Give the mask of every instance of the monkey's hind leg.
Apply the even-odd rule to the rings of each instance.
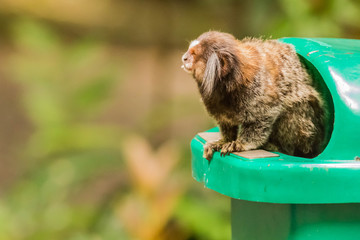
[[[276,145],[274,143],[268,142],[264,144],[261,148],[263,148],[265,150],[272,152],[281,152],[280,148]]]
[[[270,138],[275,139],[281,147],[281,152],[285,153],[285,154],[303,157],[315,157],[320,152],[318,150],[323,138],[322,113],[319,111],[315,112],[313,106],[308,102],[302,102],[282,115],[275,124],[275,130]]]

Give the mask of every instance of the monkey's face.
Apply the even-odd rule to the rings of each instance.
[[[209,31],[199,36],[196,40],[192,41],[186,53],[182,57],[183,66],[182,67],[186,72],[191,73],[199,85],[201,94],[206,97],[211,95],[214,90],[221,84],[231,81],[238,81],[240,78],[239,59],[237,56],[237,46],[238,44],[236,40],[232,35],[214,31]],[[225,81],[221,80],[223,79],[228,79]]]
[[[200,41],[196,40],[195,40],[191,42],[189,47],[186,53],[182,56],[182,60],[183,64],[181,67],[187,72],[193,74],[193,75],[197,80],[202,78],[205,68],[206,63],[205,62],[202,55],[202,51],[200,43]]]
[[[204,34],[197,39],[191,42],[189,47],[186,53],[182,57],[182,61],[183,63],[182,68],[187,72],[193,75],[193,76],[201,88],[200,92],[210,95],[212,91],[215,86],[215,82],[220,79],[221,69],[221,61],[216,50],[212,41],[213,38],[210,36],[204,36]]]

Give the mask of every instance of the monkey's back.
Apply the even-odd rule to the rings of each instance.
[[[300,60],[292,45],[279,42],[275,40],[268,40],[246,39],[240,42],[240,46],[247,55],[258,60],[252,62],[256,65],[258,70],[255,75],[253,84],[250,86],[252,98],[249,105],[249,110],[253,115],[254,119],[261,119],[263,114],[277,114],[272,131],[267,143],[263,147],[269,150],[278,151],[291,155],[307,157],[313,157],[319,154],[321,150],[322,143],[324,139],[324,124],[326,113],[326,109],[323,101],[320,95],[313,86],[313,80]]]

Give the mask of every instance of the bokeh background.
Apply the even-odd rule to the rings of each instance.
[[[360,2],[356,0],[221,0],[131,0],[0,0],[0,240],[64,240],[178,240],[215,240],[230,239],[230,202],[228,198],[204,188],[191,177],[189,142],[196,133],[214,126],[200,102],[196,86],[192,78],[180,69],[182,53],[187,50],[188,42],[209,29],[229,32],[240,38],[247,36],[274,38],[290,36],[305,37],[333,37],[360,38]]]

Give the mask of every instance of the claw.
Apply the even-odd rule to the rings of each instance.
[[[207,159],[209,162],[212,158],[213,154],[213,150],[211,145],[205,145],[204,148],[203,157]]]
[[[214,151],[220,151],[220,155],[221,157],[225,157],[229,155],[233,152],[243,151],[244,150],[241,143],[238,140],[230,142],[225,143],[224,140],[219,140],[219,141],[208,143],[204,146],[204,150],[203,157],[210,161],[213,155]]]
[[[237,141],[233,141],[223,144],[223,145],[221,149],[220,156],[225,157],[230,155],[230,153],[239,151],[243,151],[242,144]]]

